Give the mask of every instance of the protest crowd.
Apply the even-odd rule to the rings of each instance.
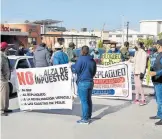
[[[103,56],[99,52],[99,48],[94,48],[91,52],[89,46],[83,46],[81,49],[80,54],[78,57],[74,51],[76,46],[73,42],[69,43],[68,49],[64,49],[62,42],[58,42],[54,44],[54,50],[48,48],[45,43],[42,43],[35,48],[30,47],[26,53],[23,47],[19,47],[18,51],[17,51],[16,55],[20,56],[24,56],[24,55],[33,57],[33,61],[35,68],[49,67],[57,65],[68,64],[71,68],[72,73],[77,75],[77,81],[76,79],[77,88],[77,92],[81,102],[82,112],[81,120],[77,121],[77,123],[84,124],[89,124],[92,117],[92,93],[94,85],[94,78],[96,74],[97,70],[97,65],[103,65]],[[142,42],[140,42],[134,47],[135,51],[135,54],[133,58],[130,57],[129,51],[129,42],[125,42],[123,46],[119,50],[115,45],[111,45],[109,50],[105,54],[120,54],[120,62],[133,63],[134,67],[135,96],[133,103],[142,106],[147,104],[144,93],[142,82],[144,78],[146,71],[148,67],[148,63],[150,63],[150,69],[147,71],[152,80],[154,87],[155,92],[154,93],[156,99],[157,107],[157,112],[156,116],[150,117],[150,119],[158,119],[160,120],[154,124],[158,125],[162,125],[162,40],[158,40],[152,47],[150,50],[150,54],[148,55]],[[1,116],[6,116],[10,113],[12,113],[12,110],[9,110],[9,87],[8,82],[10,79],[10,64],[5,51],[9,45],[5,42],[1,42],[0,47],[1,62],[0,80],[1,84],[0,88],[1,92],[0,94],[1,100]],[[109,55],[105,55],[106,58]]]

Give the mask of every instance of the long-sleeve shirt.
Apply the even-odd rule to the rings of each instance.
[[[64,53],[61,49],[60,51],[56,51],[53,55],[52,57],[53,59],[53,65],[66,64],[67,64],[69,60],[68,61],[68,57],[66,53]]]
[[[3,82],[8,82],[8,81],[10,78],[10,73],[9,62],[6,55],[5,56],[4,52],[0,51],[0,57],[1,55],[0,61],[1,59],[0,64],[1,64],[0,77],[0,81]]]
[[[96,73],[97,67],[96,69],[96,64],[92,57],[93,56],[87,55],[89,56],[80,56],[77,62],[73,65],[72,66],[72,71],[77,74],[77,83],[80,82],[93,82],[93,79]]]
[[[157,76],[162,76],[162,69],[158,71],[156,73]],[[160,60],[160,64],[162,65],[162,57]]]

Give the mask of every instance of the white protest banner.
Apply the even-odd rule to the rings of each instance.
[[[94,81],[93,96],[99,98],[108,98],[117,99],[132,100],[132,91],[131,74],[132,70],[131,67],[133,67],[129,64],[121,63],[120,63],[108,66],[97,65],[97,72],[95,76]],[[75,95],[77,95],[77,88],[75,88]]]
[[[18,91],[18,96],[20,108],[21,110],[25,110],[32,109],[32,110],[37,109],[72,109],[72,100],[71,85],[71,81],[72,77],[71,70],[68,64],[64,64],[66,65],[50,66],[52,67],[39,68],[23,69],[19,69],[15,72],[17,72],[18,87],[19,93]]]

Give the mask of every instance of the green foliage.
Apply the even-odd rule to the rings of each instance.
[[[162,39],[162,32],[158,34],[159,39]]]
[[[149,38],[144,39],[140,38],[139,37],[138,42],[143,42],[146,48],[147,47],[148,48],[152,46],[153,44],[153,39]]]

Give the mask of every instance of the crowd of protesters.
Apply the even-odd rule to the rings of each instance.
[[[25,55],[29,56],[33,56],[34,65],[38,68],[41,67],[46,67],[54,65],[65,64],[74,62],[76,64],[71,64],[72,72],[78,75],[77,76],[78,94],[81,101],[82,109],[82,116],[81,120],[77,121],[79,123],[88,124],[92,114],[92,102],[91,98],[93,87],[93,79],[95,75],[97,69],[96,65],[101,61],[101,55],[98,48],[95,48],[90,54],[90,50],[88,46],[83,46],[81,49],[81,54],[78,58],[74,51],[76,45],[72,42],[70,43],[68,48],[64,52],[62,41],[54,44],[54,50],[48,49],[45,43],[43,43],[36,47],[36,50],[32,47],[29,48],[28,52],[25,52],[24,48],[20,47],[15,55],[23,56]],[[136,50],[135,55],[132,59],[130,59],[129,48],[129,42],[125,42],[123,47],[120,49],[117,48],[116,45],[111,45],[110,50],[106,53],[114,53],[121,54],[121,61],[126,61],[134,63],[134,68],[135,90],[135,98],[134,103],[142,106],[146,104],[146,100],[144,95],[144,91],[142,85],[142,81],[143,81],[147,66],[147,54],[144,48],[144,44],[141,42],[133,48]],[[150,72],[154,86],[157,105],[158,105],[158,111],[156,116],[149,118],[152,119],[161,119],[155,125],[162,125],[162,66],[162,40],[160,40],[150,49],[150,53],[149,57],[151,65]],[[0,46],[1,64],[1,73],[0,77],[1,83],[1,111],[2,111],[1,115],[8,115],[8,113],[13,111],[8,109],[9,103],[9,90],[8,81],[10,77],[10,73],[9,64],[5,51],[8,45],[3,41]]]

